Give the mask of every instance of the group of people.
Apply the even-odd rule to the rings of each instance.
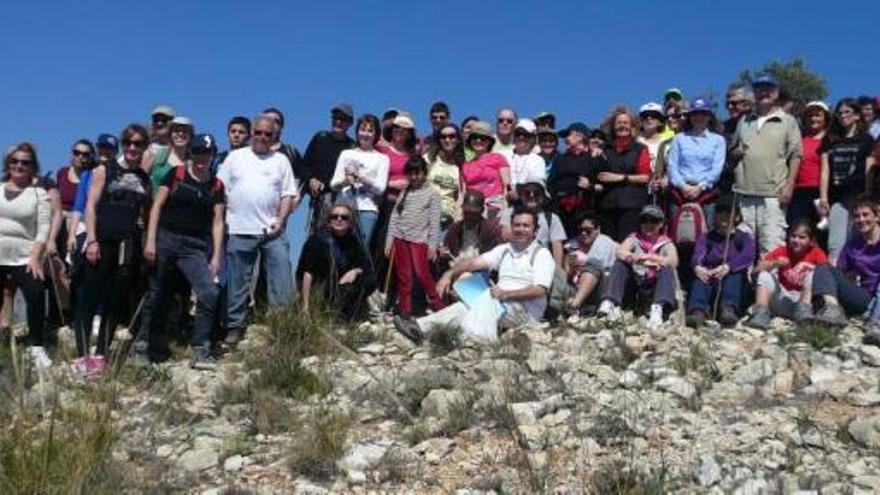
[[[646,312],[649,327],[660,329],[685,291],[687,323],[698,328],[709,319],[735,326],[753,298],[746,325],[767,329],[772,315],[842,326],[853,315],[880,326],[880,212],[876,171],[880,165],[878,98],[843,98],[832,109],[822,101],[807,102],[800,111],[781,99],[778,82],[766,76],[727,91],[728,120],[719,123],[712,101],[699,97],[687,101],[676,87],[634,112],[619,105],[594,129],[579,121],[558,130],[552,112],[521,119],[511,107],[497,111],[494,125],[470,115],[455,125],[449,105],[438,101],[429,110],[431,131],[419,138],[412,114],[396,109],[357,116],[349,103],[331,108],[329,129],[313,135],[303,154],[282,140],[284,113],[269,107],[252,120],[238,115],[227,123],[228,150],[221,152],[213,135],[197,132],[193,121],[163,104],[152,111],[150,127],[132,123],[119,134],[74,142],[69,165],[42,175],[35,145],[23,142],[6,151],[0,205],[0,277],[6,326],[15,290],[20,290],[26,302],[31,357],[39,367],[49,366],[50,325],[72,319],[78,357],[73,366],[86,375],[103,371],[117,325],[126,324],[135,336],[131,355],[140,363],[166,359],[168,332],[189,335],[193,367],[212,367],[220,345],[233,346],[243,337],[252,308],[300,304],[304,311],[330,311],[343,322],[366,318],[371,310],[393,314],[394,327],[415,342],[436,328],[452,325],[486,336],[531,321],[573,315],[615,316],[624,308]],[[309,211],[298,267],[289,263],[288,217],[306,199]],[[469,277],[483,277],[494,304],[473,304],[450,290]],[[94,349],[91,344],[94,318],[100,318]],[[867,333],[866,340],[880,342],[880,330]]]

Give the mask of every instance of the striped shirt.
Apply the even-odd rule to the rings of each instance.
[[[406,193],[401,194],[391,214],[385,246],[389,248],[395,238],[411,242],[424,243],[434,250],[439,244],[439,228],[441,208],[441,194],[427,183],[418,189],[411,189]],[[404,205],[401,213],[397,210],[402,201]]]

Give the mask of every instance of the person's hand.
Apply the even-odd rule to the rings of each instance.
[[[742,159],[746,153],[746,149],[742,146],[738,146],[730,151],[730,155],[733,159],[734,161],[738,161]]]
[[[346,285],[355,282],[360,273],[359,269],[355,268],[347,271],[339,280],[339,285]]]
[[[573,296],[566,301],[566,305],[568,308],[573,310],[578,308],[578,306],[577,302]]]
[[[821,217],[827,217],[830,211],[830,207],[829,203],[827,199],[820,199],[816,206],[817,212]]]
[[[320,195],[324,188],[324,184],[316,178],[311,178],[308,183],[310,192],[314,197]]]
[[[794,183],[785,182],[777,191],[779,202],[781,206],[785,206],[789,204],[793,195],[794,189]]]
[[[726,263],[716,267],[713,271],[713,277],[718,279],[722,279],[730,273],[730,266]]]
[[[429,262],[434,262],[437,258],[437,249],[429,247],[427,251],[427,257]]]
[[[156,259],[156,245],[154,241],[148,240],[145,244],[143,252],[144,260],[150,265],[154,264]]]
[[[46,253],[48,257],[52,257],[57,255],[58,252],[56,243],[54,242],[48,242],[46,245]]]
[[[772,262],[773,267],[776,268],[780,268],[788,266],[790,264],[790,260],[786,257],[782,257],[777,259]]]
[[[451,279],[445,272],[437,282],[435,287],[440,297],[444,297],[448,291],[451,284]]]
[[[391,255],[391,245],[387,245],[384,249],[384,254],[385,258],[389,259],[390,262]]]
[[[697,198],[703,190],[699,186],[695,185],[685,184],[681,189],[683,194],[686,199],[693,200]]]
[[[577,187],[578,187],[582,189],[587,189],[589,188],[591,184],[590,180],[586,177],[582,176],[579,176],[577,183]]]
[[[76,239],[75,235],[70,235],[72,236],[68,236],[66,244],[67,251],[72,257],[75,253],[76,247]]]
[[[209,268],[210,272],[212,278],[217,277],[220,271],[221,265],[221,260],[219,256],[213,256],[209,264]]]
[[[710,271],[706,268],[702,266],[698,266],[693,270],[698,279],[705,284],[709,284],[711,278]]]
[[[99,245],[95,240],[87,244],[86,251],[86,258],[91,265],[96,265],[100,258],[100,250]]]
[[[34,278],[41,281],[44,280],[43,264],[40,258],[35,256],[30,256],[26,268],[26,273],[31,275]]]
[[[493,298],[499,301],[504,301],[506,297],[506,291],[496,286],[494,286],[490,289],[490,293]]]
[[[280,236],[283,232],[283,228],[277,219],[270,224],[268,228],[264,229],[264,234],[268,240],[274,239]]]
[[[604,151],[600,148],[591,148],[590,151],[590,156],[593,158],[597,158],[602,155],[603,155]]]

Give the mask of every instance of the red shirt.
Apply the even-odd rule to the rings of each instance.
[[[388,181],[406,178],[405,170],[405,166],[411,155],[407,153],[402,153],[395,150],[390,146],[381,142],[377,144],[376,149],[387,156],[388,156],[389,160]]]
[[[803,155],[796,181],[796,188],[807,188],[814,189],[819,188],[821,163],[819,149],[821,143],[821,139],[811,136],[804,136],[802,139]]]
[[[500,172],[503,168],[509,168],[509,164],[504,156],[498,153],[489,152],[484,154],[478,158],[463,164],[460,170],[460,174],[466,189],[471,190],[475,190],[481,192],[486,200],[505,194]]]
[[[817,246],[814,246],[801,256],[796,256],[790,252],[787,245],[783,245],[767,253],[764,258],[765,261],[771,261],[783,258],[788,258],[789,264],[778,269],[777,277],[782,286],[791,291],[800,291],[803,287],[806,276],[819,264],[825,264],[829,261],[824,251]]]

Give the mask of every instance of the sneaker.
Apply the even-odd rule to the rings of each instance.
[[[650,308],[649,314],[648,325],[650,329],[656,329],[660,327],[664,323],[663,316],[663,309],[662,305],[658,304],[652,304]]]
[[[73,373],[81,377],[87,377],[88,373],[90,357],[86,356],[75,358],[71,366]]]
[[[101,375],[105,371],[106,367],[106,358],[100,355],[96,355],[86,359],[88,359],[86,366],[87,375],[90,377],[95,377]]]
[[[224,341],[227,345],[232,346],[236,346],[240,342],[242,335],[242,329],[238,328],[229,328]]]
[[[394,327],[403,335],[417,345],[421,344],[423,337],[421,330],[417,322],[411,319],[406,319],[399,316],[394,316],[393,323]]]
[[[843,312],[840,306],[835,304],[827,304],[820,309],[815,318],[818,322],[836,327],[844,327],[849,323]]]
[[[705,311],[701,310],[693,310],[687,315],[686,320],[686,326],[693,328],[699,328],[703,326],[707,319],[707,315]]]
[[[795,307],[793,316],[793,320],[797,323],[806,323],[814,319],[814,314],[811,305],[802,302],[798,302]]]
[[[880,347],[880,325],[875,323],[869,326],[868,330],[863,338],[863,343],[867,345],[871,345],[875,346]]]
[[[724,327],[735,327],[739,320],[735,310],[730,306],[723,306],[720,314],[718,317],[718,322]]]
[[[192,355],[189,364],[192,369],[203,370],[208,371],[217,369],[218,359],[212,355],[208,349],[203,347],[197,347],[193,348]]]
[[[29,354],[34,365],[38,371],[45,371],[51,367],[52,363],[51,359],[48,356],[43,346],[31,346],[29,349]]]
[[[767,306],[757,304],[752,307],[751,314],[744,324],[749,327],[764,330],[770,329],[771,317],[769,309]]]
[[[151,364],[148,353],[148,344],[145,342],[138,341],[133,344],[133,349],[131,358],[132,364],[138,367],[145,367]]]
[[[611,301],[606,299],[602,301],[597,311],[597,316],[602,317],[606,317],[612,319],[618,319],[620,315],[620,308],[615,304]]]

